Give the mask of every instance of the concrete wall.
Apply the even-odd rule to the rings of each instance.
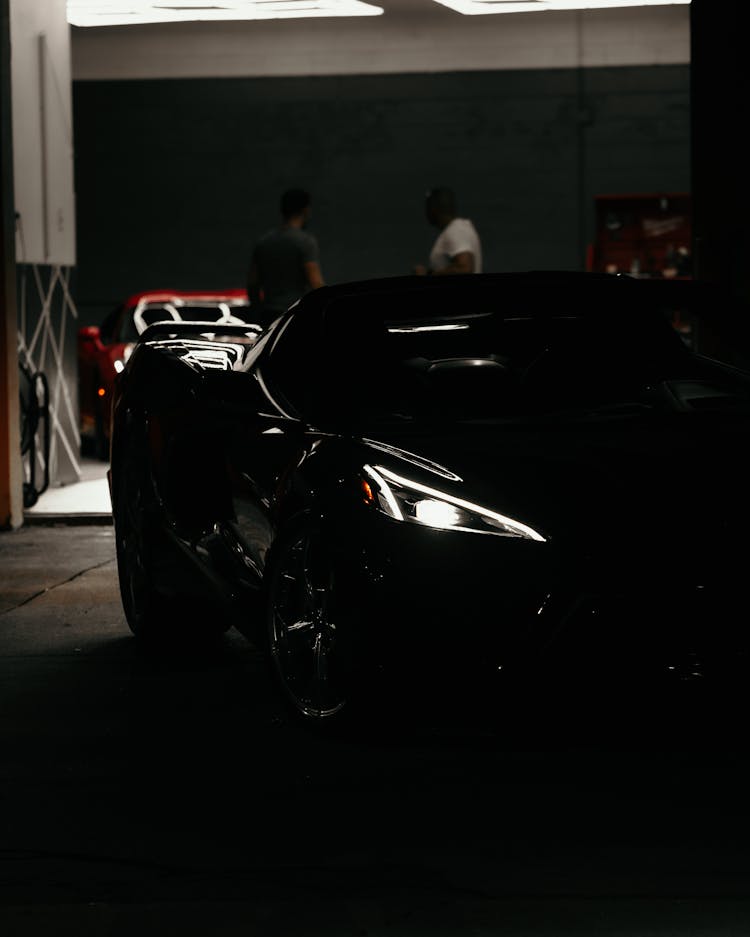
[[[73,29],[73,72],[75,80],[292,76],[427,73],[440,72],[687,64],[689,57],[689,6],[675,6],[473,16],[463,16],[430,0],[378,0],[385,13],[378,17],[271,20],[267,21],[167,24],[113,28]]]
[[[187,287],[243,285],[247,255],[254,239],[277,220],[278,193],[289,184],[310,187],[314,197],[313,229],[321,242],[323,272],[329,282],[409,272],[413,263],[424,260],[434,235],[423,218],[423,194],[428,185],[450,184],[458,191],[461,210],[475,220],[484,244],[486,269],[581,268],[593,224],[593,196],[605,192],[689,191],[689,68],[665,65],[649,67],[475,71],[450,74],[78,82],[74,84],[79,254],[74,286],[82,321],[93,321],[130,291],[168,285]]]
[[[430,184],[454,185],[463,211],[475,220],[483,240],[488,270],[539,267],[581,268],[593,225],[593,195],[605,192],[689,191],[689,7],[676,6],[515,15],[462,16],[430,0],[382,0],[383,17],[182,24],[72,30],[79,264],[73,281],[82,321],[96,321],[125,294],[145,287],[242,285],[252,241],[276,220],[278,193],[288,185],[306,185],[314,194],[313,228],[321,242],[323,271],[329,282],[407,272],[427,254],[434,234],[423,219],[422,195]]]

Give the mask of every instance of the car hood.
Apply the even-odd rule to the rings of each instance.
[[[727,535],[727,531],[745,529],[750,516],[746,491],[748,419],[704,414],[681,414],[605,420],[462,426],[438,431],[393,428],[362,440],[371,463],[386,465],[435,488],[506,514],[557,540],[585,540],[589,543],[658,544],[661,552],[683,548],[686,537],[706,541]]]

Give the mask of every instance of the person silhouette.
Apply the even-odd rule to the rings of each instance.
[[[479,236],[471,220],[457,215],[455,193],[448,187],[436,187],[427,192],[425,202],[425,212],[428,222],[440,231],[431,249],[428,265],[416,265],[413,272],[418,275],[440,275],[482,273],[482,254]]]
[[[263,235],[254,246],[247,275],[247,290],[254,316],[262,326],[267,326],[305,293],[324,285],[320,266],[318,242],[305,228],[311,216],[311,196],[303,189],[292,188],[285,191],[280,198],[281,224]]]

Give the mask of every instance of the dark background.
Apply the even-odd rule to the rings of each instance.
[[[402,274],[426,259],[435,234],[423,218],[423,192],[436,183],[453,186],[459,197],[459,212],[474,220],[483,242],[486,271],[539,268],[584,269],[586,245],[593,235],[595,195],[612,192],[690,192],[690,69],[688,65],[372,76],[76,82],[74,86],[78,260],[73,286],[82,324],[97,323],[111,307],[132,292],[152,288],[206,288],[244,285],[246,258],[254,240],[278,220],[278,195],[287,186],[302,185],[314,193],[311,230],[320,241],[323,273],[328,282]]]

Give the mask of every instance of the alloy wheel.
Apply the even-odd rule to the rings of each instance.
[[[347,698],[341,654],[341,635],[336,619],[334,573],[314,535],[306,534],[294,541],[285,553],[276,575],[270,609],[270,644],[271,654],[284,687],[298,711],[306,716],[321,719],[333,716],[345,707]]]

